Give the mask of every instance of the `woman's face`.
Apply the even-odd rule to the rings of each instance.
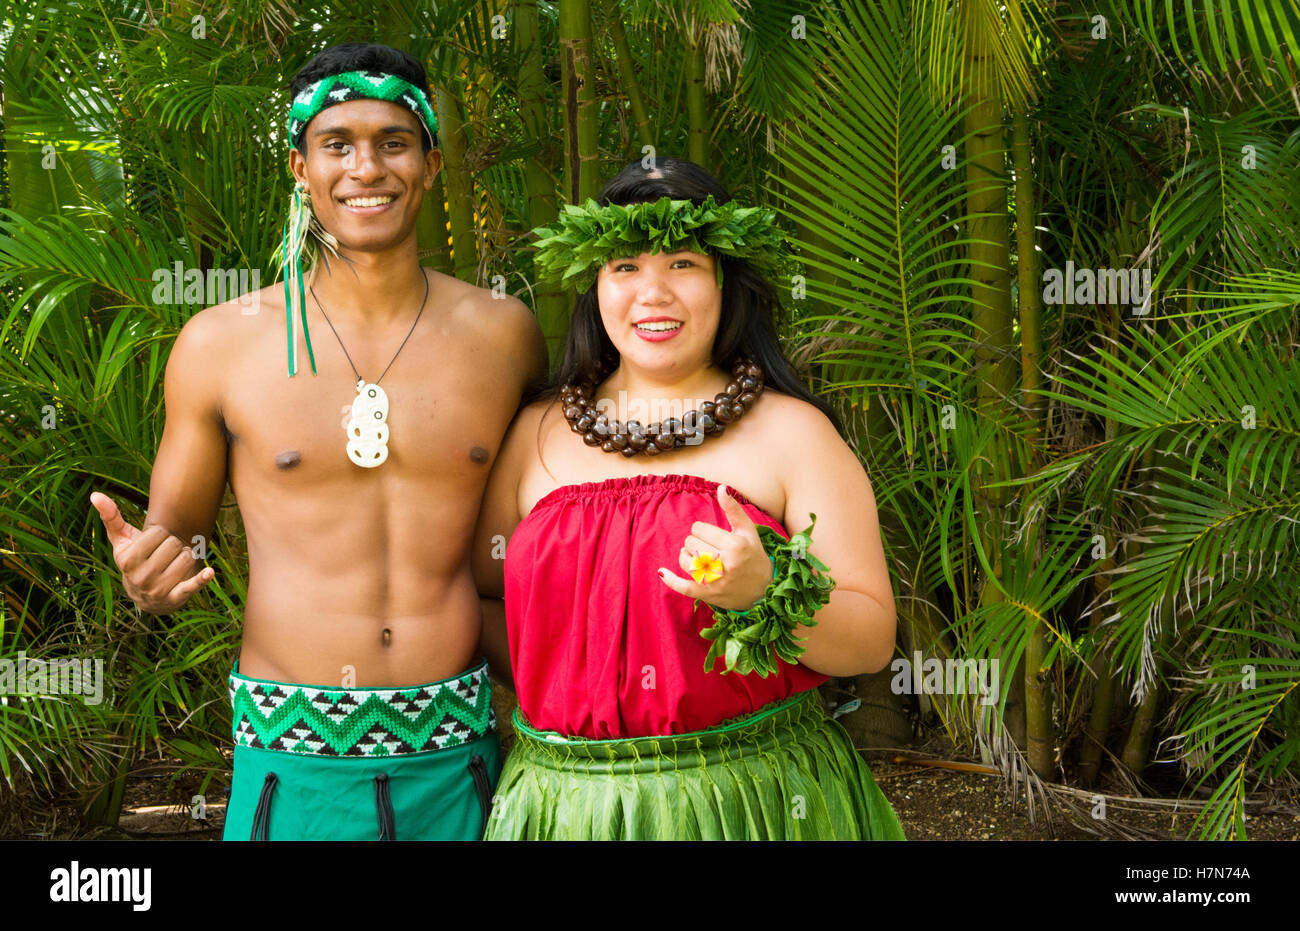
[[[602,323],[623,363],[663,379],[684,378],[711,364],[713,346],[720,319],[722,290],[717,286],[714,256],[685,251],[613,259],[601,268],[597,281],[597,295]]]

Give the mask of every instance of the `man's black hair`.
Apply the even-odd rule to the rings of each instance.
[[[434,100],[423,65],[408,53],[385,45],[370,43],[344,43],[323,50],[304,65],[293,78],[290,85],[290,94],[293,99],[306,87],[332,75],[353,71],[376,71],[397,75],[423,91],[432,106]],[[430,141],[423,131],[421,135],[423,153],[431,151]],[[435,133],[432,147],[436,149],[438,141]],[[301,143],[299,139],[293,141],[295,145]],[[417,116],[417,120],[423,125],[423,121]]]

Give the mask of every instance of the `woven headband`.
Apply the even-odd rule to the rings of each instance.
[[[654,202],[601,206],[591,198],[583,206],[565,205],[559,219],[551,225],[532,230],[538,237],[535,267],[542,278],[574,286],[579,294],[591,289],[601,268],[612,259],[685,250],[744,259],[770,281],[790,273],[792,262],[785,233],[776,225],[774,212],[755,207],[741,207],[733,200],[719,206],[709,194],[701,204],[665,196]],[[722,286],[722,264],[716,263],[717,283]]]
[[[416,115],[426,132],[432,147],[437,147],[436,138],[438,126],[436,116],[424,91],[400,77],[392,74],[369,71],[351,71],[328,76],[302,90],[293,100],[289,115],[289,138],[291,146],[297,148],[301,142],[300,138],[309,122],[324,109],[337,104],[359,99],[373,99],[391,102],[406,108]]]

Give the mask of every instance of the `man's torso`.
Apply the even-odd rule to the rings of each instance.
[[[432,277],[428,306],[380,385],[388,400],[388,460],[374,469],[356,466],[347,456],[347,425],[358,382],[338,340],[308,294],[309,322],[317,372],[314,376],[301,341],[299,374],[288,377],[283,292],[276,286],[262,290],[254,313],[229,310],[230,338],[216,364],[226,368],[220,407],[228,442],[227,472],[246,530],[250,571],[240,672],[256,677],[315,684],[414,685],[458,674],[475,658],[481,623],[478,598],[469,569],[468,551],[486,479],[518,400],[522,381],[516,365],[500,356],[503,316],[488,292],[428,271]],[[413,315],[368,332],[337,308],[329,315],[363,380],[378,380],[409,330]]]

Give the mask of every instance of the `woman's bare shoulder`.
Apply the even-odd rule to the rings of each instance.
[[[763,425],[765,432],[770,430],[806,441],[815,439],[824,442],[840,437],[833,424],[822,410],[805,400],[767,387],[751,411],[750,417]]]

